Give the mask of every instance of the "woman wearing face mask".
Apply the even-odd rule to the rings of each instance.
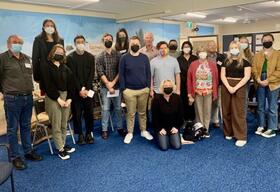
[[[255,133],[264,137],[269,138],[276,136],[276,132],[278,125],[278,101],[280,82],[280,52],[276,50],[271,46],[273,46],[274,38],[272,34],[268,33],[263,35],[262,40],[263,46],[263,50],[257,53],[253,59],[252,68],[252,72],[256,87],[257,87],[258,115],[258,127]],[[268,110],[267,119],[268,117],[267,131],[264,130],[265,124],[265,119],[266,99],[268,103]]]
[[[252,63],[254,54],[252,52],[249,45],[249,39],[248,41],[247,37],[243,36],[239,38],[240,48],[242,50],[243,50],[244,55],[246,59],[250,64]]]
[[[191,63],[199,58],[192,53],[193,49],[192,44],[188,41],[184,41],[181,48],[181,54],[177,59],[177,60],[179,63],[180,68],[181,72],[180,74],[181,78],[181,85],[186,85],[187,77],[187,72]],[[194,105],[189,105],[189,103],[187,95],[187,90],[186,86],[181,86],[181,96],[183,105],[184,113],[184,119],[186,122],[190,122],[194,121],[195,117]]]
[[[58,44],[52,48],[49,54],[48,58],[48,62],[44,66],[44,72],[42,78],[44,80],[45,84],[46,97],[45,98],[45,107],[49,117],[50,122],[52,126],[52,136],[57,150],[59,151],[58,155],[63,161],[70,158],[69,154],[75,151],[75,149],[65,145],[66,139],[66,135],[67,123],[70,113],[70,107],[72,99],[74,92],[74,85],[72,73],[70,69],[66,65],[66,58],[65,51],[62,45]]]
[[[217,65],[209,60],[207,60],[207,53],[205,47],[200,47],[197,52],[198,57],[199,55],[199,60],[193,61],[188,70],[187,77],[187,87],[189,103],[190,105],[194,102],[196,121],[202,123],[206,131],[203,135],[207,138],[210,137],[209,130],[209,125],[211,118],[211,111],[212,101],[217,99],[217,95],[218,81],[219,80],[218,75]]]
[[[230,50],[227,58],[223,64],[221,70],[221,79],[223,83],[221,92],[223,119],[223,125],[225,138],[230,141],[233,137],[237,140],[235,145],[239,147],[243,147],[247,142],[247,129],[245,105],[246,103],[246,84],[250,78],[251,74],[251,67],[249,62],[245,58],[242,50],[240,49],[239,42],[233,41],[230,43],[229,50]]]
[[[180,96],[174,93],[175,89],[175,84],[170,80],[165,80],[161,82],[160,89],[160,94],[155,96],[152,102],[152,119],[153,125],[157,140],[158,147],[162,150],[167,150],[170,146],[175,149],[181,149],[180,134],[180,128],[183,123],[183,107]]]
[[[124,54],[128,52],[129,48],[129,39],[126,29],[122,28],[116,33],[116,42],[115,47],[116,51],[118,51],[122,54]]]
[[[51,19],[45,19],[43,23],[42,30],[41,34],[36,37],[35,38],[33,45],[32,59],[33,69],[33,73],[34,79],[35,81],[40,83],[40,88],[42,91],[46,91],[45,90],[44,82],[41,80],[42,74],[44,71],[42,70],[43,66],[42,66],[47,60],[49,53],[53,47],[53,46],[57,44],[62,44],[60,45],[64,46],[64,41],[59,35],[56,28],[55,22]]]

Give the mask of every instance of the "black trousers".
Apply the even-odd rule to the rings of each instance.
[[[78,96],[75,96],[75,97],[73,100],[71,105],[72,109],[72,116],[73,121],[74,129],[75,134],[81,134],[83,133],[82,126],[82,116],[84,117],[85,121],[86,130],[86,134],[90,134],[93,130],[93,104],[94,100],[93,99],[88,97],[86,98],[85,99]]]
[[[187,90],[185,88],[181,88],[181,97],[183,105],[184,119],[186,121],[194,121],[195,119],[195,113],[194,104],[190,105],[189,104],[187,93]]]
[[[181,141],[180,137],[179,132],[175,134],[159,135],[161,134],[157,133],[157,142],[160,149],[164,151],[168,150],[168,149],[170,145],[173,149],[177,149],[177,150],[181,148]]]

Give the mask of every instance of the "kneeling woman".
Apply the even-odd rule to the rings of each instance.
[[[155,133],[157,138],[157,142],[161,150],[167,150],[170,146],[175,149],[181,149],[181,143],[179,130],[183,123],[183,113],[182,102],[180,96],[174,93],[175,87],[174,83],[170,80],[164,80],[160,86],[160,94],[155,96],[152,102],[152,120]]]
[[[247,129],[245,105],[246,103],[246,84],[250,78],[251,74],[251,67],[249,63],[245,58],[242,50],[241,50],[238,42],[234,41],[230,43],[228,57],[221,67],[221,79],[223,83],[221,94],[221,99],[223,118],[223,125],[225,138],[228,140],[231,140],[233,136],[236,140],[236,146],[241,147],[245,145],[247,141]]]
[[[75,149],[65,145],[67,124],[70,113],[70,108],[71,100],[73,93],[74,85],[71,71],[66,65],[66,58],[65,51],[62,45],[56,44],[52,49],[49,54],[48,59],[48,63],[45,67],[43,77],[43,82],[45,86],[46,95],[45,102],[45,107],[49,117],[50,122],[52,126],[52,134],[53,138],[56,148],[59,152],[59,157],[64,160],[68,159],[70,158],[69,153],[75,152]]]

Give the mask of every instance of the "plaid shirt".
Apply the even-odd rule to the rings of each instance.
[[[98,56],[96,62],[97,73],[99,78],[101,78],[101,76],[105,75],[108,80],[109,81],[113,81],[116,76],[118,75],[119,67],[119,61],[121,56],[119,52],[112,50],[111,54],[109,54],[105,51],[101,52]],[[102,87],[106,87],[105,86],[103,82],[101,83]],[[115,86],[115,88],[119,87],[118,82]]]

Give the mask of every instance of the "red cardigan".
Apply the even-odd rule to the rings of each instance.
[[[191,63],[189,68],[187,72],[187,84],[186,82],[187,90],[188,94],[191,94],[193,98],[194,96],[195,98],[195,83],[196,83],[195,79],[196,71],[198,67],[200,64],[199,60],[196,60]],[[211,71],[212,73],[212,77],[213,93],[212,91],[213,100],[216,100],[218,95],[218,90],[217,92],[219,78],[218,76],[218,72],[217,65],[213,62],[209,60],[207,60]]]

